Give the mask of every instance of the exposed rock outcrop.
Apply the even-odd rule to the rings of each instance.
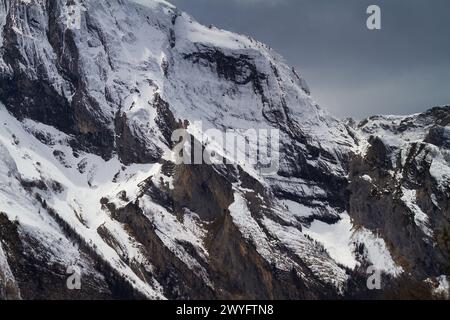
[[[435,282],[449,274],[449,202],[450,194],[449,107],[439,107],[418,115],[403,117],[374,116],[358,124],[337,120],[315,104],[305,80],[269,47],[247,37],[203,26],[164,1],[149,1],[145,7],[132,1],[59,0],[0,0],[0,251],[0,298],[23,299],[118,299],[308,299],[400,296],[398,289]],[[222,150],[222,144],[207,129],[231,130],[248,143],[247,130],[277,131],[280,146],[273,154],[276,166],[270,175],[264,174],[262,164],[236,159]],[[183,148],[183,154],[196,144],[202,152],[211,150],[229,160],[213,164],[178,164],[172,132],[183,127],[192,142]],[[389,282],[380,293],[369,292],[365,284],[366,268],[374,264]],[[82,290],[67,289],[68,267],[76,266],[82,269]],[[252,145],[236,150],[252,157],[261,155]],[[68,22],[68,8],[77,11],[76,23]]]

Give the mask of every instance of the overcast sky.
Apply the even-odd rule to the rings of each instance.
[[[298,69],[309,84],[315,99],[323,106],[339,117],[351,116],[359,118],[374,114],[407,114],[423,111],[435,105],[450,104],[450,0],[444,0],[249,0],[168,0],[180,9],[189,13],[200,22],[251,36],[269,45],[283,55],[289,63]],[[378,4],[382,11],[382,31],[369,31],[366,26],[366,8],[372,4]]]

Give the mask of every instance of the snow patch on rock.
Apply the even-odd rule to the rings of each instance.
[[[397,265],[393,259],[389,250],[384,240],[365,228],[360,228],[353,233],[352,239],[355,245],[355,250],[358,245],[363,245],[365,253],[365,258],[378,270],[386,273],[393,276],[398,276],[403,272],[403,268]]]
[[[341,215],[341,220],[334,224],[325,223],[317,220],[312,223],[310,227],[304,229],[305,234],[306,234],[323,245],[327,250],[332,258],[337,262],[353,270],[358,264],[354,252],[354,248],[352,244],[352,238],[353,226],[350,217],[346,212]]]

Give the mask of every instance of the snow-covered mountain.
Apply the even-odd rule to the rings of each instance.
[[[442,287],[449,272],[449,131],[450,107],[440,107],[412,117],[373,117],[355,126],[334,118],[316,104],[304,79],[270,48],[248,37],[201,25],[165,1],[83,0],[0,0],[0,298],[45,298],[254,299],[309,299],[370,296],[377,297],[414,282]],[[275,174],[266,175],[259,164],[237,161],[221,164],[177,164],[171,132],[182,127],[205,148],[212,146],[208,129],[230,130],[245,129],[280,130],[279,167]],[[382,272],[387,284],[381,293],[367,292],[365,271],[370,264]],[[68,290],[67,279],[75,269],[81,272],[81,290]]]

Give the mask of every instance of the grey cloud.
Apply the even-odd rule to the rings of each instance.
[[[282,1],[260,0],[172,0],[171,2],[203,23],[216,25],[229,30],[250,35],[268,44],[285,56],[289,63],[301,70],[318,102],[339,117],[353,116],[359,118],[376,113],[405,114],[418,112],[439,104],[450,104],[450,42],[448,38],[450,31],[450,2],[446,0],[341,0],[286,0]],[[366,27],[366,9],[371,4],[378,4],[382,10],[382,31],[369,31]]]

